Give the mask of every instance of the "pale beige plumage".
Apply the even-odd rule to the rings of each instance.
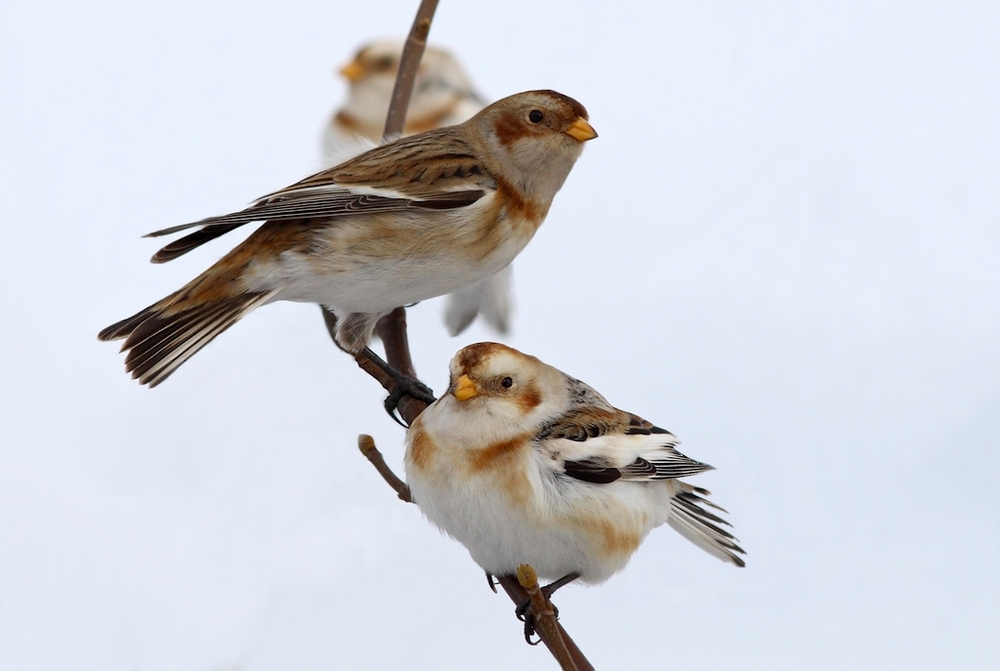
[[[266,221],[251,236],[188,285],[144,310],[101,331],[101,340],[125,339],[126,367],[143,384],[157,385],[208,342],[256,307],[277,300],[315,302],[329,307],[338,317],[336,340],[348,352],[358,352],[368,344],[376,321],[393,308],[447,293],[494,274],[523,249],[545,217],[553,199],[582,150],[582,142],[597,137],[581,104],[553,91],[534,91],[503,98],[463,124],[397,140],[266,196],[242,211],[153,232],[158,236],[199,228],[157,251],[153,262],[166,262],[247,222]]]
[[[338,155],[339,146],[359,135],[375,141],[381,140],[403,46],[400,40],[381,40],[364,45],[339,72],[348,82],[349,92],[343,106],[334,112],[324,132],[323,146],[325,155]],[[456,58],[448,51],[434,45],[427,45],[418,70],[403,132],[407,136],[463,122],[480,111],[487,104],[475,91],[468,76]]]
[[[449,391],[415,419],[408,433],[405,460],[407,479],[413,499],[431,521],[464,544],[481,567],[493,575],[510,574],[522,563],[530,564],[543,578],[556,579],[577,573],[583,582],[600,583],[623,568],[649,531],[665,522],[708,553],[737,566],[743,566],[742,551],[718,514],[723,511],[705,497],[710,493],[678,479],[712,469],[676,451],[677,437],[636,416],[613,407],[592,388],[533,357],[497,343],[481,343],[463,348],[451,362]]]
[[[358,137],[378,143],[381,139],[403,47],[401,40],[379,40],[361,47],[350,62],[338,71],[349,84],[348,96],[341,108],[333,114],[322,135],[325,165],[332,166],[339,163],[354,151]],[[452,53],[434,45],[427,45],[417,73],[402,135],[406,136],[466,121],[480,111],[487,104],[476,92],[464,69]],[[444,320],[450,334],[454,336],[463,331],[480,315],[498,333],[508,332],[512,308],[512,267],[508,265],[493,275],[449,294],[446,299]]]

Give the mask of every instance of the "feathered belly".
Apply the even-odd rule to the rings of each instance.
[[[413,495],[426,516],[465,545],[475,561],[487,571],[496,574],[513,573],[521,563],[530,563],[544,580],[554,580],[574,572],[580,573],[582,582],[599,583],[623,568],[653,525],[650,513],[651,503],[644,489],[627,483],[608,492],[607,486],[574,481],[557,484],[551,475],[532,470],[477,477],[465,473],[462,477],[435,478],[408,467],[407,476]]]
[[[314,302],[352,312],[373,313],[447,294],[491,276],[511,262],[532,237],[534,230],[504,221],[490,227],[470,223],[469,217],[436,213],[435,221],[428,222],[426,217],[372,216],[333,225],[318,231],[309,248],[284,251],[279,257],[252,270],[252,281],[263,287],[280,286],[280,300]]]

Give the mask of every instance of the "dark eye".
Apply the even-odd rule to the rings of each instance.
[[[531,110],[528,115],[528,118],[530,122],[535,124],[539,123],[543,120],[544,116],[542,112],[538,110]]]
[[[504,377],[501,381],[501,385],[505,388],[509,388],[513,386],[513,381],[511,377]]]

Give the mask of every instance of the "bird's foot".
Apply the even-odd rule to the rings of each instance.
[[[515,609],[516,616],[524,623],[524,634],[526,642],[530,645],[535,646],[540,642],[540,639],[532,639],[536,632],[535,627],[535,616],[531,610],[531,600],[529,598]],[[580,577],[579,573],[573,572],[547,585],[540,588],[540,590],[548,602],[552,609],[554,618],[558,620],[559,614],[559,610],[550,600],[551,596],[555,591]]]
[[[398,405],[404,396],[410,396],[428,404],[433,403],[436,399],[431,389],[426,385],[418,380],[408,377],[393,370],[396,387],[384,400],[384,408],[391,418],[405,428],[409,428],[407,424],[403,422],[397,411]]]

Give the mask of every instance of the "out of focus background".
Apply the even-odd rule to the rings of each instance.
[[[612,401],[678,433],[686,453],[719,469],[696,479],[726,507],[749,557],[744,571],[721,564],[664,527],[653,532],[625,571],[600,587],[566,587],[556,598],[565,625],[597,668],[884,669],[994,669],[1000,666],[1000,97],[1000,5],[994,2],[535,2],[474,3],[442,0],[430,40],[455,52],[487,100],[532,88],[554,88],[584,102],[601,137],[588,145],[534,241],[515,263],[516,313],[508,342],[590,383]],[[401,469],[403,432],[383,415],[381,389],[331,344],[314,305],[268,305],[226,333],[156,390],[143,389],[126,375],[116,345],[97,342],[97,331],[181,286],[239,241],[231,236],[163,267],[146,262],[160,242],[139,238],[145,232],[232,210],[321,168],[320,133],[347,90],[333,71],[372,38],[406,34],[417,2],[64,1],[2,2],[0,13],[0,197],[3,225],[0,353],[0,669],[170,670],[556,668],[546,651],[525,646],[508,598],[492,594],[466,552],[397,500],[355,448],[357,433],[372,433],[392,465]],[[442,301],[429,301],[409,310],[412,349],[421,377],[441,392],[449,358],[461,345],[497,337],[480,325],[452,340],[441,324]]]

